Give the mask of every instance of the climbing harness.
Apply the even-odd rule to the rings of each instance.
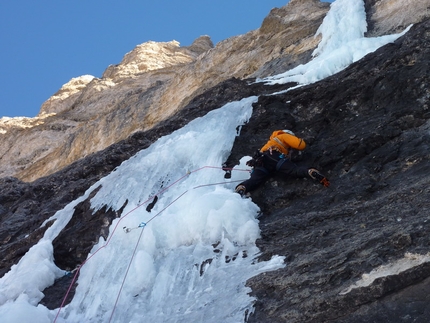
[[[276,171],[279,171],[287,159],[288,158],[281,157],[280,155],[280,158],[278,162],[277,163],[276,167]]]

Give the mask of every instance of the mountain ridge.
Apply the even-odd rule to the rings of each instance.
[[[214,48],[210,49],[210,40],[203,36],[198,43],[203,39],[203,53],[195,57],[188,48],[178,47],[178,42],[162,43],[158,44],[151,42],[138,46],[124,58],[122,65],[108,67],[104,74],[105,78],[80,81],[81,85],[80,91],[71,90],[69,97],[54,96],[42,105],[40,117],[47,115],[42,121],[43,126],[24,129],[10,129],[2,135],[3,139],[0,145],[0,176],[14,176],[25,181],[31,181],[54,172],[76,160],[121,140],[138,130],[146,130],[170,116],[183,107],[195,96],[231,77],[245,78],[258,71],[261,65],[267,62],[267,54],[272,61],[278,57],[299,56],[311,50],[318,42],[313,36],[328,9],[328,3],[324,4],[325,10],[320,10],[320,1],[306,0],[301,2],[310,4],[318,10],[319,14],[309,22],[305,34],[301,32],[299,47],[295,46],[296,37],[289,40],[290,36],[295,33],[294,28],[268,33],[268,27],[263,34],[257,30],[222,41]],[[143,67],[142,73],[137,66],[145,66],[145,61],[139,54],[140,50],[152,46],[171,53],[166,58],[177,57],[177,63],[171,62],[161,68],[150,70]],[[303,24],[302,17],[296,17],[290,24]],[[271,64],[266,73],[282,66]],[[285,51],[282,44],[292,44],[290,51]],[[131,76],[124,79],[114,77],[122,74]],[[283,15],[295,15],[287,10],[282,10]],[[130,63],[129,58],[138,59],[136,63]],[[59,92],[67,92],[67,86]],[[28,151],[29,141],[33,149]],[[304,37],[308,39],[309,45],[304,41]],[[187,57],[184,62],[182,52]],[[55,132],[59,127],[63,131]],[[281,20],[276,24],[284,24]],[[296,59],[288,59],[290,63]],[[62,113],[51,115],[57,111]],[[39,141],[39,137],[46,140]]]
[[[148,129],[185,106],[189,100],[220,82],[232,77],[242,78],[263,77],[281,72],[307,62],[311,59],[311,54],[318,44],[319,38],[313,36],[328,10],[329,4],[314,0],[295,0],[280,8],[274,8],[263,21],[259,29],[220,42],[214,47],[208,36],[201,36],[189,47],[180,47],[176,41],[161,43],[148,42],[140,45],[125,55],[120,64],[108,66],[101,79],[86,75],[72,79],[42,105],[39,114],[34,118],[0,118],[0,176],[14,176],[25,181],[31,181],[54,172],[75,161],[125,138],[136,131]],[[403,29],[409,24],[425,17],[427,1],[421,0],[408,7],[407,15],[399,10],[403,4],[397,0],[384,1],[366,1],[369,25],[368,35],[377,36]],[[165,52],[165,62],[158,66],[151,54]],[[387,21],[385,17],[394,11],[393,17],[400,17]],[[140,101],[139,97],[145,97],[146,102]]]
[[[40,228],[40,224],[57,210],[78,197],[93,183],[113,170],[121,163],[165,134],[169,133],[207,112],[229,102],[253,95],[259,95],[251,120],[243,128],[233,148],[230,160],[233,164],[242,156],[250,154],[264,142],[272,128],[287,124],[305,138],[309,145],[305,153],[294,157],[297,163],[310,163],[324,170],[332,181],[332,188],[325,190],[306,181],[272,178],[251,196],[264,212],[260,219],[262,233],[258,245],[262,252],[261,259],[267,259],[275,254],[286,255],[287,268],[255,277],[248,283],[257,299],[254,312],[248,322],[304,322],[423,321],[430,319],[425,303],[430,271],[427,262],[399,274],[380,278],[368,287],[353,289],[348,293],[340,294],[359,280],[360,276],[380,266],[403,258],[407,252],[419,255],[428,254],[428,226],[426,221],[429,197],[428,182],[429,115],[428,108],[429,69],[427,60],[429,48],[429,20],[415,24],[406,35],[360,60],[341,72],[319,82],[276,95],[264,95],[288,89],[294,84],[267,86],[252,79],[230,78],[206,89],[195,90],[186,103],[168,118],[153,121],[153,128],[144,129],[136,128],[122,140],[96,152],[86,152],[87,156],[62,166],[61,170],[27,183],[12,177],[1,177],[0,211],[2,222],[0,251],[3,258],[1,273],[5,273],[41,236],[46,228]],[[94,215],[84,233],[71,223],[54,243],[56,259],[65,268],[72,269],[82,261],[100,235],[104,223],[118,216],[108,209]],[[64,292],[64,288],[59,281],[52,289],[46,290],[44,304],[54,309]],[[289,63],[290,56],[283,60],[274,58],[259,68],[262,72]],[[83,204],[76,208],[74,217],[83,218],[93,212]],[[53,125],[58,133],[70,125],[64,121]],[[140,95],[151,95],[151,90],[163,84],[152,84]],[[306,49],[301,57],[305,62],[311,51]],[[295,0],[290,4],[313,3],[317,2]],[[367,7],[380,1],[366,1]],[[70,112],[77,119],[80,113]],[[80,101],[87,100],[81,92]]]

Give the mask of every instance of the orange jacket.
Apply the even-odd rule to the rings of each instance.
[[[305,149],[306,145],[305,141],[302,139],[292,135],[288,133],[286,133],[281,130],[277,130],[272,133],[269,140],[260,150],[262,152],[272,149],[277,150],[287,156],[290,152],[290,148],[301,150]]]

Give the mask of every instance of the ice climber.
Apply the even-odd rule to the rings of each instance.
[[[252,159],[246,162],[247,165],[253,168],[249,179],[237,185],[235,191],[242,196],[254,190],[260,185],[272,174],[276,172],[282,173],[297,178],[310,178],[317,181],[327,188],[330,184],[329,180],[316,169],[297,165],[290,159],[292,149],[301,150],[305,149],[306,145],[304,140],[295,136],[293,132],[289,130],[277,130],[272,133],[268,142],[258,151],[254,155]]]

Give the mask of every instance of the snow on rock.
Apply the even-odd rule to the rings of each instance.
[[[396,275],[414,267],[416,267],[424,263],[430,263],[430,252],[424,255],[418,254],[406,253],[404,258],[400,259],[388,264],[380,266],[367,274],[363,274],[360,280],[341,292],[340,295],[344,295],[348,293],[357,288],[370,286],[376,279],[392,275]]]
[[[260,233],[257,220],[258,208],[250,199],[243,199],[233,191],[234,182],[214,185],[223,171],[215,167],[201,168],[205,165],[218,165],[227,157],[240,127],[250,119],[253,104],[258,98],[254,96],[233,102],[192,121],[184,127],[160,139],[147,149],[141,151],[90,188],[85,194],[56,213],[48,222],[55,220],[44,236],[0,281],[0,312],[7,323],[15,322],[16,313],[37,316],[36,322],[47,322],[57,313],[61,313],[58,322],[105,322],[114,317],[114,322],[127,321],[199,322],[204,317],[206,322],[240,322],[244,315],[251,312],[254,300],[245,284],[249,278],[260,273],[284,267],[284,257],[274,256],[269,261],[255,262],[260,250],[254,244]],[[80,270],[77,290],[72,302],[66,308],[48,312],[44,306],[35,307],[43,296],[42,291],[63,273],[54,265],[52,241],[70,219],[77,203],[101,186],[91,201],[94,210],[107,206],[119,211],[127,199],[123,215],[112,222],[109,239],[100,238]],[[142,201],[155,193],[161,196],[150,215],[142,206]],[[247,175],[239,171],[234,173],[232,180],[240,179]],[[144,220],[145,227],[137,227]],[[131,228],[129,232],[117,228]],[[140,179],[145,179],[144,186]]]
[[[367,29],[366,14],[363,1],[351,0],[337,0],[331,4],[330,10],[326,16],[323,22],[317,31],[316,36],[322,34],[322,39],[318,46],[313,52],[313,59],[306,64],[302,64],[292,69],[280,74],[260,80],[268,84],[282,84],[293,82],[303,85],[314,83],[338,72],[384,45],[395,40],[405,34],[410,29],[408,28],[401,33],[371,38],[363,37]]]

